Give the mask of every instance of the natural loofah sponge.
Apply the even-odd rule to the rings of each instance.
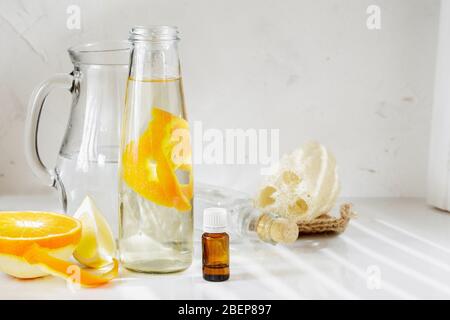
[[[334,156],[322,145],[316,142],[310,142],[288,155],[283,156],[274,175],[268,176],[256,199],[256,206],[266,212],[270,212],[299,221],[309,221],[329,212],[334,205],[339,193],[340,189],[336,163]]]

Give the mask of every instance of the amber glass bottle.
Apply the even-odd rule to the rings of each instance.
[[[226,232],[227,220],[227,211],[223,208],[208,208],[204,210],[203,228],[204,232],[202,236],[203,275],[203,278],[208,281],[212,281],[216,282],[228,280],[229,278],[229,237]]]

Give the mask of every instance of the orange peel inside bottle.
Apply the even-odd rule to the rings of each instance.
[[[143,197],[161,206],[172,207],[183,212],[189,211],[193,208],[191,202],[193,195],[193,181],[191,155],[191,148],[188,122],[184,119],[154,106],[151,112],[152,118],[143,134],[139,137],[138,141],[131,141],[125,146],[122,158],[122,175],[124,180],[131,189]],[[188,181],[184,183],[179,181],[183,175],[188,176]]]

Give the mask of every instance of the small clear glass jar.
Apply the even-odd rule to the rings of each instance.
[[[222,187],[198,183],[196,185],[196,192],[197,210],[202,207],[206,208],[211,206],[225,208],[228,212],[228,216],[231,238],[235,240],[253,240],[262,241],[273,244],[281,243],[286,244],[296,241],[298,237],[298,227],[295,221],[269,212],[264,212],[254,207],[254,202],[249,196],[244,193]],[[199,226],[203,223],[196,222]]]
[[[192,170],[189,129],[186,117],[177,45],[178,33],[176,27],[162,26],[132,28],[130,35],[131,48],[130,71],[127,87],[125,108],[122,115],[120,158],[119,167],[119,211],[120,215],[119,232],[120,259],[124,267],[134,271],[157,273],[164,273],[180,271],[189,267],[192,261],[193,243],[193,191]]]

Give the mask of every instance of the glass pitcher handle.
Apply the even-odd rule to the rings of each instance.
[[[69,90],[72,94],[73,91],[74,77],[68,74],[56,74],[43,83],[34,90],[30,98],[28,108],[25,131],[25,152],[27,160],[34,174],[44,181],[48,186],[55,186],[55,173],[54,169],[51,170],[46,167],[41,160],[39,153],[37,140],[40,118],[45,101],[50,92],[56,89],[60,88]]]

